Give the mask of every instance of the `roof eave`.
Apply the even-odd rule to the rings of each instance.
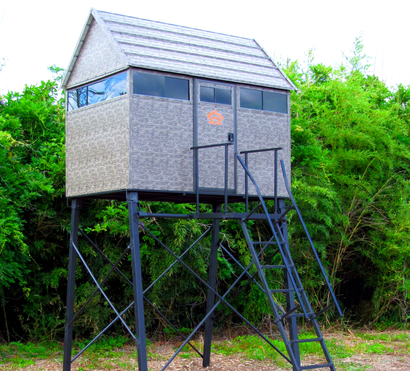
[[[273,60],[263,47],[259,44],[257,40],[253,39],[254,41],[265,54],[273,64],[280,72],[291,86],[293,88],[289,90],[292,90],[299,91],[299,90],[296,86],[282,70]]]
[[[129,67],[147,70],[169,73],[192,77],[202,79],[208,79],[210,80],[224,82],[237,84],[248,85],[258,87],[264,87],[269,88],[290,91],[288,90],[293,90],[286,87],[274,84],[254,82],[237,78],[223,78],[216,76],[204,74],[200,74],[184,73],[177,69],[170,68],[170,67],[166,68],[162,68],[148,67],[144,65],[140,65],[136,63],[130,62]]]
[[[61,88],[65,89],[72,71],[81,49],[90,26],[94,17],[92,13],[93,12],[93,8],[91,8],[91,9],[86,22],[84,25],[78,41],[75,48],[74,52],[70,60],[69,64],[67,68],[64,76],[61,83]]]

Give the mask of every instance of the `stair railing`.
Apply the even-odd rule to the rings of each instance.
[[[251,181],[254,185],[260,201],[260,205],[266,215],[268,223],[271,229],[279,249],[285,265],[288,272],[292,272],[288,262],[287,256],[284,251],[281,243],[276,232],[268,211],[262,195],[258,186],[255,180],[249,171],[248,168],[242,159],[238,153],[237,158],[244,169],[246,175]],[[299,287],[296,283],[294,279],[293,274],[288,274],[291,280],[300,304],[305,316],[309,321],[310,317],[308,314],[303,300],[298,289]],[[248,153],[255,152],[270,151],[275,150],[275,152],[280,149],[274,149],[258,150],[248,151],[244,151],[245,155]]]
[[[343,314],[337,300],[335,295],[320,259],[317,251],[315,247],[305,224],[303,218],[299,209],[295,201],[290,188],[287,177],[284,162],[283,160],[280,160],[285,186],[289,196],[298,215],[300,221],[307,236],[309,243],[314,254],[317,262],[319,266],[323,277],[330,292],[334,302],[335,303],[328,306],[317,314],[316,317],[332,306],[335,305],[338,311],[340,316],[343,317]]]

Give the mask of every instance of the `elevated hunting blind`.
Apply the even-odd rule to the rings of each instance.
[[[188,201],[196,193],[197,175],[200,195],[223,194],[225,169],[223,146],[191,150],[192,147],[231,142],[228,151],[228,194],[244,196],[244,174],[238,171],[235,155],[246,150],[281,147],[280,158],[285,161],[287,171],[290,175],[290,122],[289,91],[295,89],[293,84],[274,63],[257,42],[253,40],[92,10],[83,31],[62,83],[67,92],[66,138],[67,158],[67,197],[92,196],[111,193],[113,197],[125,197],[125,190],[139,191],[140,199]],[[264,196],[274,197],[273,178],[274,154],[257,153],[249,157],[249,166]],[[279,195],[287,196],[283,182],[278,182]],[[195,166],[198,155],[198,172]]]
[[[136,341],[139,371],[148,371],[144,313],[144,300],[162,320],[184,338],[182,345],[164,366],[164,371],[187,343],[202,357],[204,368],[210,364],[213,314],[219,305],[225,305],[286,359],[296,371],[321,368],[335,369],[317,321],[318,316],[334,306],[341,316],[340,308],[290,189],[290,91],[297,89],[255,40],[232,36],[99,11],[92,8],[62,82],[67,92],[66,135],[66,195],[71,201],[71,226],[63,371],[70,371],[72,362],[118,320]],[[207,290],[207,301],[203,319],[188,337],[183,335],[147,297],[147,292],[158,280],[167,278],[167,273],[175,263],[182,264]],[[84,198],[98,198],[127,200],[129,213],[130,243],[114,264],[80,227],[80,211]],[[81,261],[97,288],[91,297],[99,291],[115,313],[114,320],[88,345],[72,358],[73,323],[89,302],[91,298],[74,314],[77,257]],[[313,311],[291,255],[287,231],[287,215],[291,210],[298,216],[306,235],[306,245],[310,247],[323,277],[322,282],[329,291],[330,304],[318,313]],[[279,350],[228,301],[230,291],[240,292],[249,285],[262,291],[286,349],[287,355]],[[212,221],[212,225],[179,257],[139,219],[153,217],[202,219]],[[149,285],[143,283],[139,238],[140,230],[150,236],[152,247],[164,249],[176,260]],[[219,223],[225,219],[238,220],[252,260],[248,267],[243,267],[233,253],[219,241]],[[99,282],[105,282],[114,270],[133,288],[134,301],[122,311],[116,309]],[[184,262],[183,257],[211,232],[208,283]],[[140,201],[196,202],[196,211],[190,214],[156,214],[143,211]],[[219,293],[217,284],[218,250],[242,272],[225,293]],[[104,278],[98,281],[79,248],[80,234],[111,267]],[[318,342],[323,350],[324,363],[305,365],[300,361],[299,342]],[[298,338],[297,321],[299,317],[312,324],[316,337],[302,340]],[[203,324],[205,326],[203,351],[199,350],[189,341]],[[253,241],[250,230],[259,222],[269,237],[266,241]],[[132,281],[120,270],[121,259],[131,253]],[[122,316],[134,306],[135,332],[130,329]],[[244,203],[244,213],[229,212],[228,202]],[[212,204],[212,212],[200,213],[200,203]],[[284,279],[281,287],[272,279],[274,270]],[[274,200],[268,209],[265,199]]]

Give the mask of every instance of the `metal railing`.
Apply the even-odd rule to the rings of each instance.
[[[250,153],[256,153],[263,152],[274,151],[274,195],[275,203],[274,201],[275,207],[275,213],[276,215],[278,210],[277,203],[277,168],[278,170],[277,161],[277,153],[278,151],[283,149],[282,147],[278,147],[276,148],[271,148],[254,150],[242,151],[241,150],[240,154],[245,154],[245,164],[246,168],[249,168],[248,159],[249,152]],[[248,176],[245,170],[245,208],[247,213],[248,211],[249,190],[248,183]]]
[[[199,149],[219,147],[225,146],[225,156],[224,179],[224,204],[225,214],[228,210],[228,146],[233,145],[233,142],[229,142],[227,143],[213,144],[200,146],[196,146],[189,148],[195,151],[195,168],[196,190],[196,214],[199,215]]]

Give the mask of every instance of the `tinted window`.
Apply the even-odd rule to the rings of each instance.
[[[200,88],[200,100],[204,102],[209,102],[223,104],[231,105],[231,89],[225,89],[202,86]]]
[[[92,104],[100,102],[104,100],[105,100],[105,80],[104,80],[88,86],[88,104]]]
[[[214,88],[210,87],[202,86],[200,88],[200,100],[206,102],[212,102],[212,104],[215,100]]]
[[[79,108],[78,105],[78,101],[77,90],[73,90],[75,91],[69,91],[68,94],[68,111],[70,111]]]
[[[165,86],[165,76],[156,74],[151,74],[136,72],[138,73],[134,73],[133,88],[134,94],[150,95],[155,96],[164,96]]]
[[[127,72],[122,73],[94,83],[72,90],[68,92],[68,111],[69,111],[88,105],[96,103],[125,94],[127,91]]]
[[[244,108],[249,108],[268,111],[282,113],[288,113],[287,101],[288,101],[287,94],[283,94],[269,91],[243,88],[240,88],[240,106]]]
[[[165,77],[165,95],[163,96],[176,99],[189,100],[189,81],[186,79],[182,79],[170,77]]]
[[[87,87],[84,87],[77,89],[78,101],[78,107],[82,107],[86,105],[87,105],[88,97],[88,91]]]
[[[287,110],[287,96],[286,94],[274,93],[276,92],[263,91],[263,110],[282,113],[288,113]]]
[[[215,88],[215,102],[217,103],[231,105],[231,89],[223,89]]]
[[[154,74],[138,72],[133,73],[133,90],[134,94],[137,94],[154,96],[171,98],[185,100],[189,100],[189,80],[165,76],[158,74]]]
[[[107,79],[105,83],[105,99],[108,99],[116,97],[122,95],[126,94],[127,90],[127,74],[126,72],[121,74],[113,76]]]
[[[245,108],[249,108],[262,110],[262,91],[258,90],[242,88],[240,90],[240,106]]]

